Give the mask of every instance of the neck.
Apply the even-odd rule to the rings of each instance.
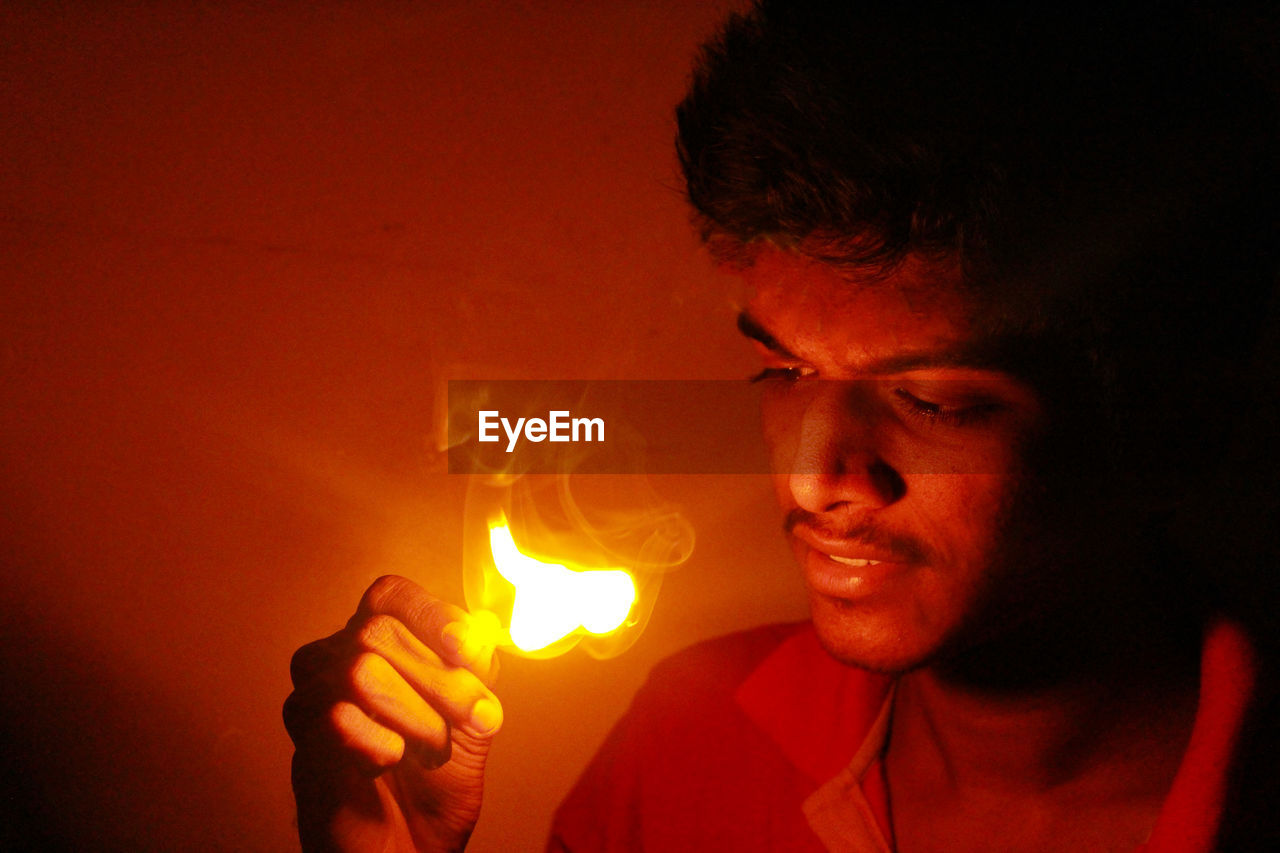
[[[1199,625],[1189,624],[1160,631],[1138,619],[1122,637],[1113,632],[1069,633],[1074,643],[1031,643],[1029,637],[1009,637],[997,648],[981,647],[941,664],[902,676],[895,701],[889,765],[934,777],[916,779],[934,790],[983,791],[1030,795],[1068,787],[1120,796],[1137,796],[1167,790],[1184,751],[1194,719],[1198,693]]]

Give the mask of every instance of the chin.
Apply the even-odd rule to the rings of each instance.
[[[944,645],[944,637],[941,632],[930,631],[912,623],[904,614],[897,614],[864,604],[834,598],[810,591],[810,611],[819,642],[832,657],[844,664],[880,673],[901,674],[926,666],[937,658]]]

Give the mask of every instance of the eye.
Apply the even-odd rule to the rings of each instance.
[[[937,402],[925,399],[901,387],[895,387],[892,392],[901,401],[906,412],[912,416],[934,423],[956,425],[968,424],[983,420],[999,410],[999,404],[983,399],[977,399],[956,403]]]
[[[763,381],[781,381],[790,382],[816,375],[816,371],[812,368],[797,366],[771,366],[763,369],[749,378],[750,382],[755,383]]]

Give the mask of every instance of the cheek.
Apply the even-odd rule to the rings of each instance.
[[[1013,430],[986,430],[979,428],[961,428],[919,422],[919,417],[905,416],[883,418],[878,432],[878,448],[883,459],[905,477],[928,475],[974,475],[1007,476],[1017,471],[1021,463],[1022,434]]]
[[[914,515],[941,564],[975,572],[980,571],[998,547],[1003,522],[1016,490],[1016,478],[997,474],[958,474],[922,475],[908,479],[908,496],[914,494]]]
[[[777,390],[765,389],[761,405],[762,433],[769,456],[773,485],[779,505],[785,510],[795,505],[790,486],[790,478],[798,448],[800,423],[803,416],[803,407],[796,402],[794,396]]]
[[[762,434],[776,470],[781,470],[780,465],[794,453],[805,411],[804,395],[798,392],[791,386],[778,383],[766,383],[761,390],[760,406]]]

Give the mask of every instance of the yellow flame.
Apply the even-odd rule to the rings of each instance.
[[[513,644],[525,652],[541,649],[580,629],[592,634],[606,634],[623,626],[636,598],[636,587],[631,575],[622,569],[574,569],[562,564],[546,562],[524,554],[518,549],[507,525],[501,523],[490,528],[490,546],[497,571],[516,588],[509,630]]]

